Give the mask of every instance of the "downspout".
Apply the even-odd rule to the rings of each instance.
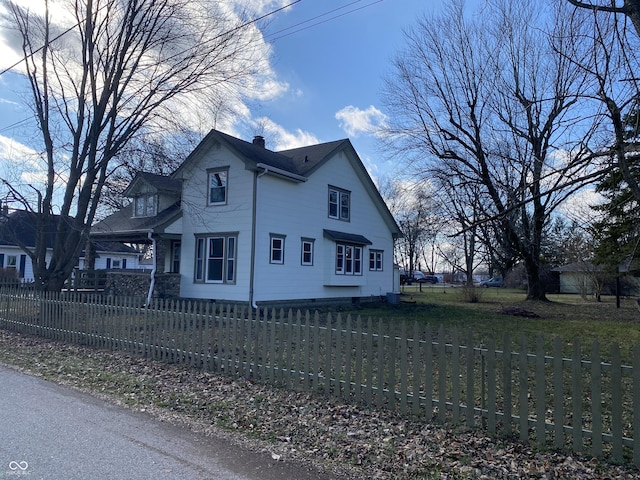
[[[157,246],[155,238],[153,238],[151,231],[148,231],[148,238],[152,244],[152,268],[151,273],[149,290],[147,296],[147,300],[146,305],[148,308],[151,304],[151,301],[155,285],[156,262],[157,252]]]
[[[255,253],[257,242],[257,203],[259,179],[261,177],[268,173],[269,169],[266,165],[260,165],[263,171],[254,175],[254,188],[252,222],[252,230],[253,232],[251,248],[250,271],[250,304],[252,308],[257,309],[257,305],[255,301],[255,265],[256,253]]]

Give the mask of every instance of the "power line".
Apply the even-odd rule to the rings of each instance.
[[[216,39],[229,34],[258,22],[292,6],[302,1],[303,0],[295,0],[289,4],[271,11],[261,16],[246,22],[214,37]],[[47,45],[44,45],[26,55],[26,58],[22,59],[0,72],[0,76],[15,68],[28,58],[31,57],[44,49]],[[68,28],[58,35],[49,41],[49,43],[53,43],[78,27],[82,24],[83,20],[80,21]],[[98,12],[108,6],[106,3]]]
[[[0,128],[0,133],[10,130],[21,125],[30,121],[30,119],[26,118],[4,127]]]
[[[274,38],[273,37],[278,34],[307,23],[335,12],[348,7],[356,3],[358,3],[362,0],[356,0],[350,3],[326,12],[288,27],[273,33],[265,36],[265,39],[269,39],[274,42],[280,39],[325,23],[350,14],[357,11],[367,8],[383,1],[384,0],[377,0],[362,6],[350,10],[304,27]]]

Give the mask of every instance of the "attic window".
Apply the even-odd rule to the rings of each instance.
[[[144,217],[155,216],[157,212],[157,199],[156,195],[152,194],[148,194],[144,195],[141,195],[135,198],[134,203],[134,217]]]
[[[350,192],[336,187],[329,186],[328,213],[329,218],[340,219],[338,220],[349,221],[350,219]]]

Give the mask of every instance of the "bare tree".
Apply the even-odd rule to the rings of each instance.
[[[571,4],[576,7],[590,10],[596,14],[600,12],[611,14],[620,14],[620,15],[628,18],[632,23],[637,34],[640,35],[640,0],[623,0],[622,5],[620,6],[616,5],[617,2],[611,0],[601,1],[596,1],[566,0]]]
[[[387,84],[385,100],[390,111],[391,125],[386,132],[392,149],[408,157],[421,175],[428,177],[435,173],[451,176],[452,188],[476,185],[483,210],[476,223],[495,221],[526,267],[529,299],[546,299],[540,272],[540,246],[545,225],[550,215],[580,184],[579,175],[584,171],[586,158],[580,147],[585,131],[589,132],[589,124],[582,125],[577,115],[572,116],[572,108],[577,106],[584,88],[584,72],[558,51],[566,48],[553,33],[564,30],[563,15],[537,16],[529,1],[514,0],[499,2],[485,9],[481,20],[472,20],[459,2],[455,0],[443,15],[423,19],[407,35],[408,46],[395,62],[396,73]],[[572,130],[583,128],[578,142],[573,143]]]
[[[610,155],[629,186],[631,193],[640,201],[640,179],[631,172],[630,162],[631,154],[638,155],[634,148],[629,147],[629,138],[624,119],[626,115],[636,107],[640,98],[640,79],[637,74],[640,64],[638,53],[640,45],[640,0],[623,0],[621,7],[614,2],[591,2],[567,0],[579,10],[592,12],[590,17],[576,16],[570,31],[576,30],[587,31],[582,25],[586,22],[590,23],[590,33],[578,36],[572,34],[575,50],[571,55],[574,60],[582,66],[594,82],[594,98],[603,106],[602,125],[609,128],[609,135],[603,136],[600,144],[592,145],[592,149],[604,155]],[[629,28],[629,20],[634,28]],[[586,50],[590,55],[582,55]],[[575,51],[582,52],[577,56]]]
[[[410,275],[428,265],[426,261],[426,251],[432,242],[438,227],[439,221],[435,214],[433,199],[425,185],[392,180],[381,185],[381,191],[403,234],[401,238],[396,241],[394,254],[396,262]],[[421,258],[425,263],[420,263]]]
[[[85,243],[97,210],[105,183],[118,163],[114,161],[137,136],[167,130],[172,122],[196,115],[203,103],[218,101],[226,96],[233,97],[255,74],[260,62],[256,48],[257,29],[229,12],[222,3],[196,0],[44,0],[44,14],[38,14],[10,0],[1,0],[10,15],[4,20],[13,26],[22,48],[24,71],[30,86],[33,107],[41,137],[44,178],[41,188],[34,185],[35,195],[31,198],[13,184],[5,183],[30,211],[36,212],[40,226],[49,225],[54,213],[58,220],[50,257],[47,261],[47,240],[43,232],[37,236],[34,248],[25,249],[33,263],[38,288],[59,291],[70,274]]]

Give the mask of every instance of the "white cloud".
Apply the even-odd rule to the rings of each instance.
[[[280,125],[265,117],[254,120],[254,126],[262,130],[262,134],[265,138],[268,148],[275,151],[295,148],[319,143],[318,138],[311,133],[298,129],[293,132],[288,131]]]
[[[38,154],[36,151],[29,147],[16,141],[15,139],[0,135],[0,159],[10,163],[23,165],[27,163],[31,166],[35,166],[37,163]]]
[[[351,137],[355,137],[362,133],[369,134],[374,133],[385,125],[387,116],[371,104],[366,110],[362,110],[357,107],[350,105],[340,110],[335,114],[335,118],[340,121],[340,127]]]

